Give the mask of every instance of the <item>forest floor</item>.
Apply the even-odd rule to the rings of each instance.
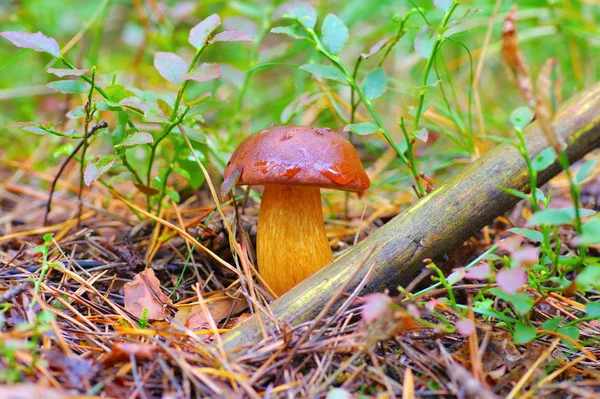
[[[10,163],[1,168],[0,207],[0,355],[3,359],[0,373],[15,384],[0,387],[1,398],[111,397],[116,398],[258,397],[328,397],[386,398],[395,397],[563,398],[568,397],[597,398],[600,394],[600,324],[597,319],[577,322],[582,308],[576,289],[543,296],[529,285],[525,292],[535,300],[529,321],[536,326],[560,316],[576,325],[586,346],[557,334],[547,334],[524,345],[514,345],[511,333],[495,318],[469,312],[475,328],[465,325],[452,335],[434,327],[436,320],[425,315],[429,326],[414,322],[410,315],[418,311],[405,294],[394,298],[398,309],[368,323],[360,316],[367,300],[355,296],[350,306],[317,322],[295,326],[281,325],[242,356],[230,356],[219,346],[220,336],[250,315],[245,294],[234,274],[190,247],[181,236],[136,218],[126,203],[100,188],[84,192],[81,218],[77,196],[77,179],[60,180],[48,225],[43,226],[48,192],[33,188],[32,182],[50,182],[54,176],[35,171],[27,163]],[[214,216],[209,196],[199,190],[164,212],[162,219],[178,225],[224,259],[232,259],[222,222]],[[532,211],[523,201],[450,255],[440,267],[448,271],[460,269],[508,235],[507,228],[524,226]],[[327,223],[334,250],[353,244],[355,219],[344,225]],[[581,187],[582,207],[599,210],[600,178],[597,174]],[[467,277],[452,289],[457,302],[467,304],[485,284]],[[553,204],[560,208],[571,203],[566,179],[560,175],[543,188],[553,190]],[[244,228],[254,242],[257,206],[249,200],[242,218]],[[457,315],[435,301],[446,293],[445,288],[428,291],[425,300],[451,321]],[[373,231],[407,206],[398,203],[396,208],[369,220],[363,235]],[[136,309],[126,306],[125,294],[139,297],[138,306],[148,307],[148,314],[136,318]],[[590,256],[599,256],[600,246],[590,246]],[[413,291],[430,285],[427,275]],[[257,292],[269,303],[269,293],[259,288]],[[225,215],[233,216],[233,206],[225,206]],[[566,237],[573,232],[566,228],[559,232]]]

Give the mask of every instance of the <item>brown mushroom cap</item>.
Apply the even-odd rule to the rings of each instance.
[[[327,128],[317,128],[302,126],[279,126],[264,130],[250,136],[244,140],[233,154],[224,172],[225,179],[241,165],[241,172],[237,185],[257,185],[280,184],[312,186],[358,192],[368,190],[370,183],[355,149],[348,140]]]

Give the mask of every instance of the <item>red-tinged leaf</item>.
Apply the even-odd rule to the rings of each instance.
[[[21,32],[2,32],[0,35],[10,41],[16,46],[18,47],[31,49],[40,52],[45,52],[50,54],[54,57],[58,57],[60,54],[60,47],[54,38],[47,37],[40,32],[35,33]]]
[[[221,73],[220,66],[216,63],[203,63],[196,68],[190,73],[186,73],[182,75],[182,80],[192,80],[198,82],[203,82],[219,78]]]
[[[487,280],[491,275],[491,269],[489,264],[483,262],[472,267],[466,271],[465,278],[469,279],[480,280]]]
[[[221,198],[225,198],[230,192],[237,183],[241,175],[244,167],[240,164],[231,172],[223,182],[220,193],[221,194]]]
[[[527,281],[527,275],[524,269],[518,267],[514,268],[503,268],[498,272],[496,277],[496,281],[498,285],[502,291],[508,294],[516,294]]]
[[[64,69],[50,68],[46,70],[48,71],[46,72],[51,73],[59,77],[72,76],[81,76],[88,72],[88,69]]]
[[[469,319],[459,319],[455,324],[458,333],[464,336],[469,336],[476,331],[476,326],[473,320]]]
[[[516,262],[521,266],[528,268],[534,265],[538,262],[538,252],[537,248],[531,245],[526,245],[518,249],[511,254],[512,259]]]
[[[211,43],[220,42],[240,42],[244,41],[247,42],[251,42],[252,38],[249,34],[236,30],[226,30],[215,35],[211,42]]]
[[[417,54],[423,58],[428,59],[432,54],[436,39],[437,33],[433,28],[425,24],[418,32],[414,42],[414,48]]]
[[[210,35],[221,23],[220,17],[216,14],[213,14],[202,21],[191,29],[189,37],[189,43],[193,46],[198,49],[206,45],[208,41]]]
[[[162,292],[159,281],[156,277],[152,269],[145,269],[144,272],[137,274],[132,282],[126,283],[124,287],[124,305],[126,309],[138,318],[142,317],[146,308],[148,320],[164,320],[168,314],[168,307],[172,305],[171,300]]]
[[[415,138],[425,143],[428,141],[429,133],[427,129],[426,128],[423,128],[416,130],[414,133]]]
[[[385,38],[379,41],[371,47],[368,53],[362,53],[360,56],[364,59],[366,59],[377,53],[379,51],[385,47],[391,42],[393,38],[389,37],[390,38]]]
[[[203,93],[193,100],[191,101],[186,102],[186,105],[191,106],[192,106],[202,101],[203,101],[212,95],[212,92],[207,92]]]
[[[361,315],[363,320],[368,323],[372,322],[391,310],[390,306],[392,302],[392,298],[384,293],[372,293],[364,297],[365,302],[361,310]]]
[[[154,142],[153,136],[147,132],[135,132],[124,139],[119,145],[122,146],[133,146],[150,143]]]
[[[132,111],[142,115],[145,115],[146,111],[147,113],[149,109],[148,105],[142,104],[140,99],[136,97],[128,97],[123,99],[118,103],[124,108]]]
[[[111,350],[100,362],[103,367],[108,368],[121,363],[129,363],[132,355],[138,362],[150,361],[153,358],[155,353],[162,352],[160,347],[155,345],[132,342],[117,342],[112,346]]]
[[[187,63],[180,57],[174,53],[164,52],[158,52],[154,54],[154,65],[155,67],[163,78],[170,82],[178,85],[183,83],[182,75],[186,73],[188,69]]]
[[[227,30],[237,29],[248,34],[252,37],[258,35],[258,28],[256,24],[252,21],[248,19],[243,17],[233,16],[234,17],[229,17],[223,20],[223,27]]]
[[[176,320],[190,329],[194,331],[199,330],[208,329],[210,326],[208,317],[212,317],[215,323],[219,323],[230,315],[237,314],[248,308],[247,302],[242,299],[238,300],[228,297],[223,297],[219,298],[211,297],[211,301],[205,304],[205,308],[211,314],[209,315],[204,312],[201,305],[195,305],[180,310],[176,316]]]
[[[108,154],[101,157],[97,157],[90,161],[87,165],[85,169],[84,176],[84,181],[87,186],[89,186],[95,181],[101,177],[106,172],[111,169],[115,162],[119,158],[114,154]]]
[[[525,238],[521,235],[514,235],[504,239],[498,243],[498,248],[502,249],[511,254],[519,248],[524,239]]]
[[[517,37],[517,33],[516,22],[517,22],[516,5],[514,5],[506,17],[504,22],[502,36],[503,41],[502,54],[503,60],[508,77],[511,82],[519,91],[526,101],[529,106],[533,106],[536,102],[533,93],[533,88],[528,65],[520,49]]]

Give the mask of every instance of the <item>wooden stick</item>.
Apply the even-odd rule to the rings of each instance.
[[[507,144],[501,144],[475,161],[462,172],[394,218],[343,256],[310,277],[272,303],[270,307],[276,320],[294,325],[313,319],[336,291],[351,278],[345,291],[352,292],[364,277],[370,264],[378,263],[362,293],[393,289],[399,285],[406,286],[421,270],[424,265],[423,260],[427,258],[435,259],[451,252],[474,234],[515,205],[520,199],[502,191],[499,187],[508,187],[524,192],[530,191],[528,174],[524,160],[517,149]],[[570,163],[580,159],[587,153],[600,145],[600,83],[575,96],[563,106],[553,122],[557,134],[565,138]],[[223,348],[233,356],[241,355],[262,339],[256,314],[223,336]],[[526,143],[530,156],[535,157],[549,145],[536,122],[527,128]],[[557,162],[538,174],[538,184],[542,185],[562,171]],[[273,337],[278,336],[280,329],[269,319],[262,315],[265,325]],[[370,262],[363,263],[365,258],[374,245],[378,250],[370,256]],[[333,307],[332,312],[341,304],[341,300]]]

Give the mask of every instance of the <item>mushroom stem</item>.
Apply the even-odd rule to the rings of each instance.
[[[266,185],[264,191],[258,219],[257,243],[258,265],[260,274],[275,293],[281,295],[327,264],[332,261],[332,254],[325,231],[320,192],[319,187],[283,185]]]

